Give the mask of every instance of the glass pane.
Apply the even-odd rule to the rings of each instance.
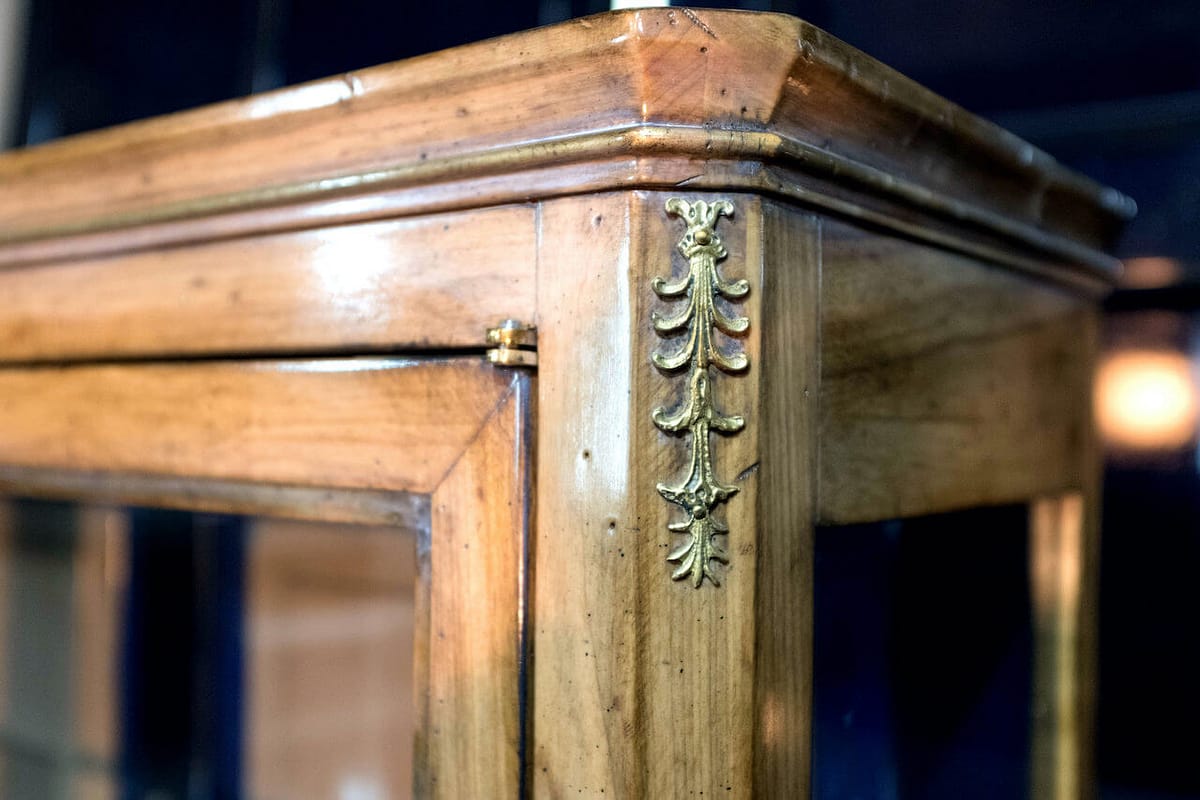
[[[417,571],[415,532],[401,529],[15,500],[0,502],[0,796],[12,800],[70,798],[329,798],[369,800],[410,796],[412,767],[414,598]]]
[[[868,798],[875,800],[1004,799],[1028,797],[1032,717],[1033,637],[1026,507],[1020,506],[946,514],[909,520],[818,529],[815,554],[814,793],[815,799]]]

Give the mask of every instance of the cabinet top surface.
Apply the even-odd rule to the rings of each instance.
[[[1103,254],[1134,210],[1130,199],[1074,173],[1019,138],[967,112],[811,25],[787,15],[659,7],[601,14],[251,97],[69,138],[0,156],[0,246],[336,198],[438,187],[444,208],[606,189],[673,186],[775,192],[834,209],[851,202],[900,216],[911,211],[952,226],[965,225],[1065,262],[1086,263],[1101,276],[1116,268]],[[518,193],[513,199],[464,184],[483,176],[500,177]]]

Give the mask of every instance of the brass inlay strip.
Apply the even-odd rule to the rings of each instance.
[[[657,484],[661,496],[683,509],[688,518],[668,524],[670,530],[688,536],[667,558],[678,565],[671,577],[677,580],[687,578],[698,588],[706,577],[717,587],[721,582],[712,562],[728,563],[728,552],[715,541],[717,535],[728,534],[728,527],[713,515],[716,510],[738,491],[738,487],[721,483],[714,473],[710,433],[735,434],[744,428],[743,416],[722,414],[715,406],[711,368],[723,373],[742,373],[750,366],[745,352],[723,352],[714,340],[714,330],[733,336],[744,334],[750,323],[746,317],[727,317],[714,303],[719,296],[731,300],[742,298],[750,291],[747,280],[724,281],[716,265],[728,254],[715,228],[719,216],[732,216],[735,208],[728,200],[692,202],[672,197],[666,204],[667,213],[684,219],[688,227],[677,247],[689,263],[688,273],[679,278],[654,278],[652,290],[663,299],[687,298],[682,310],[666,316],[654,315],[654,329],[663,335],[686,331],[686,340],[679,350],[670,354],[654,353],[651,360],[666,373],[689,369],[686,396],[673,412],[661,406],[653,411],[653,422],[665,433],[689,435],[689,473],[679,482]]]
[[[1120,271],[1116,261],[1101,252],[1027,222],[965,202],[938,191],[789,136],[767,131],[725,130],[682,125],[635,124],[530,142],[525,142],[387,168],[197,198],[72,222],[0,233],[0,247],[51,238],[92,233],[331,198],[594,161],[621,156],[644,157],[693,156],[707,160],[741,160],[771,163],[837,180],[874,195],[890,198],[954,222],[990,230],[1085,267],[1098,277],[1111,280]],[[1110,190],[1105,197],[1114,214],[1132,215],[1132,202]],[[821,204],[820,196],[804,198]]]

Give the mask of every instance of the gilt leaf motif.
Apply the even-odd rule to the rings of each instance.
[[[718,411],[714,396],[714,378],[721,373],[733,374],[745,371],[750,364],[745,352],[722,349],[714,338],[714,330],[733,337],[747,331],[750,322],[746,317],[729,316],[716,306],[716,299],[737,300],[750,291],[746,280],[725,281],[716,266],[728,253],[715,229],[719,218],[733,216],[733,204],[723,199],[712,203],[671,198],[666,204],[667,213],[683,220],[688,228],[676,247],[688,263],[688,274],[678,278],[655,278],[651,288],[660,298],[680,304],[670,314],[653,316],[653,329],[662,334],[685,334],[677,350],[652,354],[653,363],[666,373],[688,370],[685,392],[677,408],[659,407],[651,414],[656,427],[667,433],[687,437],[689,450],[688,471],[679,481],[658,483],[657,488],[664,499],[680,507],[687,517],[669,524],[669,530],[686,536],[667,558],[677,565],[671,576],[677,580],[688,579],[697,589],[706,578],[715,586],[721,585],[716,563],[729,564],[728,551],[718,543],[717,536],[728,534],[728,527],[713,514],[738,491],[737,487],[722,483],[715,474],[712,454],[713,432],[729,435],[743,430],[744,417]]]

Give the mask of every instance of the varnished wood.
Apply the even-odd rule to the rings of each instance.
[[[944,252],[829,222],[822,232],[821,401],[819,520],[830,525],[918,515],[971,506],[1019,502],[1045,492],[1079,487],[1084,479],[1080,457],[1090,438],[1090,348],[1086,346],[1094,312],[1089,304],[1070,294]]]
[[[813,708],[813,568],[817,465],[820,335],[821,220],[785,206],[766,204],[763,209],[761,279],[762,347],[759,407],[761,411],[757,545],[755,614],[753,784],[756,797],[808,797],[811,780]]]
[[[140,506],[313,521],[371,525],[389,525],[417,529],[428,528],[429,506],[428,495],[397,491],[342,489],[142,474],[81,471],[69,468],[47,470],[20,466],[0,466],[0,495],[14,495],[67,501]]]
[[[724,506],[730,562],[719,588],[671,580],[666,555],[675,541],[666,524],[679,516],[652,487],[686,469],[684,443],[655,429],[648,410],[676,402],[678,382],[658,373],[648,356],[662,345],[649,325],[650,312],[662,304],[650,290],[650,278],[684,269],[674,248],[684,229],[662,210],[668,194],[648,193],[548,202],[541,211],[543,261],[561,252],[579,252],[590,289],[582,294],[571,280],[540,280],[539,407],[544,434],[539,440],[539,483],[534,604],[535,636],[533,788],[535,796],[606,793],[634,797],[791,795],[807,786],[811,607],[805,559],[811,559],[811,423],[802,396],[816,378],[814,313],[791,315],[788,309],[816,308],[816,225],[813,218],[773,209],[768,215],[754,198],[740,198],[733,217],[718,228],[730,254],[722,269],[727,278],[749,277],[753,288],[736,311],[752,320],[742,344],[752,364],[746,375],[713,379],[721,409],[746,416],[746,430],[714,444],[717,473],[738,486],[740,492]],[[763,497],[760,481],[779,493]]]
[[[1084,576],[1084,508],[1082,494],[1073,494],[1039,499],[1030,506],[1030,579],[1032,595],[1035,662],[1033,666],[1032,772],[1031,779],[1032,794],[1037,800],[1081,797],[1090,774],[1082,770],[1085,749],[1090,745],[1090,731],[1084,729],[1087,714],[1080,704],[1086,691],[1080,684],[1083,673],[1080,662],[1082,581]],[[1095,785],[1087,787],[1089,796],[1095,793]]]
[[[686,156],[777,164],[820,178],[833,177],[866,196],[884,197],[951,226],[965,221],[1076,262],[1092,260],[1074,241],[1098,249],[1109,242],[1132,203],[1063,169],[1043,153],[959,109],[817,29],[789,17],[703,10],[652,9],[606,14],[159,120],[134,124],[0,158],[0,179],[12,189],[0,199],[0,230],[10,242],[309,201],[322,197],[359,197],[388,188],[452,182],[466,176],[512,175],[568,162],[585,163],[625,157]],[[715,119],[734,132],[725,153],[709,152],[725,138],[709,124]],[[614,175],[608,189],[636,181]],[[591,70],[602,63],[607,80],[595,80]],[[471,205],[473,195],[465,186],[458,203]],[[545,99],[534,105],[514,99],[527,96]],[[677,75],[694,76],[682,91]]]
[[[534,319],[534,220],[530,207],[510,207],[469,214],[451,214],[206,243],[88,260],[71,260],[0,269],[0,361],[108,359],[159,355],[336,352],[481,346],[486,328],[508,318]]]
[[[378,359],[118,365],[0,370],[5,424],[0,430],[0,475],[7,492],[64,497],[90,496],[238,513],[283,513],[287,516],[418,526],[428,566],[422,570],[414,662],[426,697],[413,706],[421,724],[417,791],[420,797],[519,797],[522,764],[527,535],[533,486],[528,454],[532,437],[532,377],[519,371],[497,370],[478,357],[437,361]],[[321,774],[317,764],[299,777],[273,772],[272,787]]]
[[[656,785],[660,772],[648,769],[650,732],[645,719],[648,699],[639,654],[649,649],[639,643],[657,624],[641,597],[641,586],[667,586],[662,503],[652,489],[653,479],[633,456],[633,439],[652,435],[648,404],[635,401],[633,373],[649,377],[649,340],[642,334],[640,352],[629,345],[647,320],[634,313],[647,302],[649,276],[629,269],[632,203],[625,195],[602,195],[544,203],[539,212],[539,425],[544,429],[536,444],[539,473],[532,593],[533,649],[532,792],[535,797],[606,794],[647,798],[667,787]],[[588,276],[586,292],[566,273],[541,268],[571,253],[579,274]]]
[[[1030,505],[1029,532],[1031,602],[1035,643],[1033,673],[1033,714],[1031,734],[1031,795],[1037,800],[1094,800],[1099,794],[1096,741],[1099,694],[1099,606],[1102,455],[1095,434],[1086,436],[1076,453],[1081,479],[1073,491],[1036,497]],[[1077,335],[1080,362],[1094,363],[1098,347],[1098,324],[1084,326]],[[1079,416],[1094,425],[1091,407],[1082,408]]]
[[[521,797],[525,715],[525,563],[531,519],[528,501],[533,491],[529,469],[531,378],[518,375],[503,402],[496,408],[432,495],[427,584],[428,650],[420,654],[425,672],[418,706],[427,716],[418,751],[422,762],[416,787],[417,796],[434,798]]]
[[[382,358],[285,362],[229,362],[0,369],[0,465],[141,474],[290,485],[428,493],[436,488],[476,435],[484,418],[505,397],[511,378],[477,359],[424,362]]]
[[[419,797],[805,797],[811,779],[813,527],[1032,500],[1033,576],[1037,613],[1036,694],[1051,711],[1035,714],[1032,789],[1037,798],[1086,798],[1091,781],[1097,482],[1087,402],[1097,298],[1118,270],[1105,251],[1133,205],[805,23],[777,15],[668,8],[606,14],[0,157],[0,489],[19,493],[408,526],[419,532],[414,628],[415,787]],[[717,512],[730,528],[720,587],[671,580],[669,523],[681,517],[655,487],[687,473],[688,443],[655,427],[652,409],[676,406],[685,388],[650,362],[666,342],[651,323],[669,305],[650,288],[653,277],[683,274],[680,221],[665,212],[666,198],[731,202],[736,212],[716,228],[729,250],[720,274],[750,280],[750,294],[729,308],[751,321],[738,343],[750,358],[748,372],[713,375],[718,409],[745,417],[744,431],[712,439],[715,474],[739,489]],[[507,318],[538,328],[536,375],[485,364],[484,331]],[[1077,593],[1067,578],[1072,559],[1080,561]]]

